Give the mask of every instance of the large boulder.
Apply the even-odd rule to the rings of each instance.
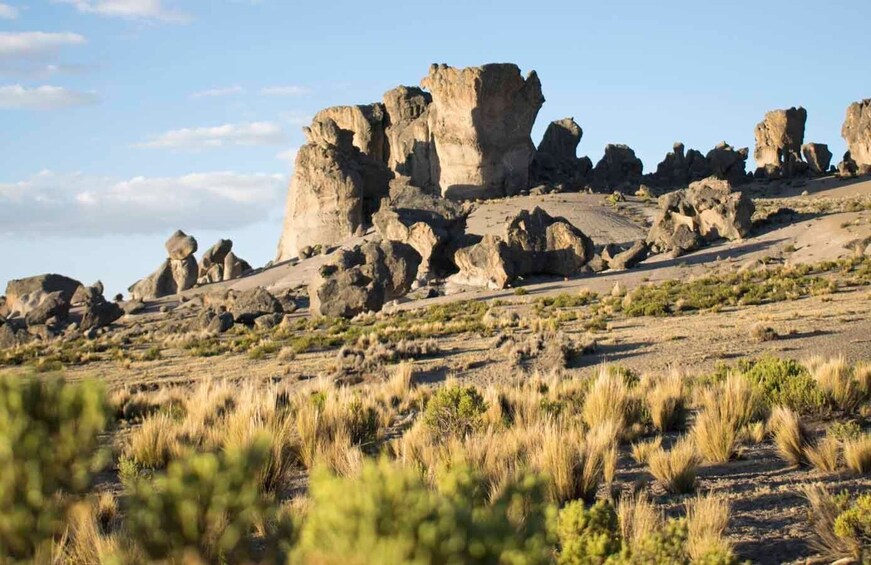
[[[812,174],[821,175],[828,173],[833,155],[826,144],[816,143],[807,143],[802,146],[802,153],[807,164]]]
[[[134,300],[151,300],[176,294],[191,288],[197,283],[198,264],[193,256],[189,256],[183,260],[167,259],[149,276],[133,284],[128,290]]]
[[[847,144],[849,157],[845,156],[845,161],[847,165],[846,171],[854,172],[854,174],[871,174],[871,98],[865,100],[851,104],[848,108],[845,120],[842,129],[842,135]]]
[[[578,158],[576,153],[578,145],[583,135],[583,129],[570,117],[555,121],[549,124],[541,141],[536,151],[532,165],[531,174],[534,183],[562,183],[573,189],[578,188],[585,183],[592,168],[592,163],[588,157]]]
[[[629,146],[618,144],[608,144],[605,148],[604,154],[593,170],[593,186],[600,190],[611,190],[621,188],[627,185],[637,184],[641,181],[643,169],[643,163]]]
[[[397,179],[391,183],[390,196],[382,201],[381,209],[373,217],[373,224],[382,239],[396,241],[410,245],[422,257],[417,276],[418,280],[426,280],[432,275],[443,273],[449,266],[449,251],[453,237],[464,231],[465,215],[460,207],[449,200],[426,193],[421,189],[408,183],[406,179]]]
[[[429,107],[433,96],[417,87],[398,86],[384,94],[383,103],[386,111],[388,124],[385,131],[387,141],[386,148],[386,160],[388,167],[398,175],[402,175],[411,178],[411,183],[428,191],[438,191],[438,187],[434,184],[432,176],[432,144],[430,139],[428,119]]]
[[[401,297],[410,290],[420,263],[420,255],[409,245],[392,241],[368,242],[350,249],[339,249],[331,263],[323,266],[309,287],[310,309],[314,315],[349,318],[366,311],[380,311],[386,302]]]
[[[749,155],[749,148],[736,149],[724,141],[707,153],[706,157],[711,169],[711,174],[721,180],[727,180],[733,187],[748,182],[748,176],[746,170],[746,162]]]
[[[683,143],[677,142],[673,148],[657,166],[656,172],[650,178],[651,183],[663,187],[685,187],[690,183],[711,176],[711,168],[706,157],[700,152],[694,149],[686,151]]]
[[[771,178],[791,177],[807,169],[803,165],[801,153],[807,117],[807,111],[801,107],[797,108],[793,107],[788,109],[781,109],[768,112],[762,121],[755,127],[755,140],[756,144],[754,155],[757,167],[757,176],[765,176]]]
[[[32,310],[36,308],[53,293],[59,293],[61,301],[69,305],[78,288],[82,286],[80,282],[71,278],[55,274],[42,275],[9,281],[6,288],[6,300],[4,308],[6,317],[14,314],[25,316]]]
[[[60,290],[46,295],[42,301],[25,315],[25,320],[28,326],[42,325],[52,319],[58,322],[63,322],[68,318],[70,310],[71,302],[65,298],[64,294]]]
[[[252,268],[248,262],[239,258],[231,251],[225,257],[222,272],[223,280],[228,281],[235,280],[252,271]]]
[[[429,130],[437,158],[433,163],[433,180],[440,188],[442,195],[453,198],[490,198],[516,194],[529,187],[529,171],[535,150],[530,135],[536,116],[544,101],[538,76],[533,70],[524,80],[516,64],[495,64],[459,69],[442,64],[430,66],[429,74],[420,84],[433,94],[428,115]]]
[[[733,192],[730,182],[712,177],[691,184],[687,189],[675,191],[659,197],[659,212],[648,235],[647,241],[654,250],[672,252],[675,256],[696,249],[704,243],[722,239],[734,240],[744,238],[752,227],[752,218],[754,207],[752,200],[741,192]]]
[[[459,272],[451,278],[455,283],[498,289],[507,287],[518,277],[537,274],[546,274],[567,277],[577,275],[594,256],[593,241],[564,218],[553,218],[537,206],[533,211],[522,210],[506,224],[504,236],[487,235],[473,244],[458,249],[453,257]]]
[[[223,266],[225,258],[232,249],[233,245],[232,240],[226,239],[221,239],[204,252],[199,264],[199,270],[198,277],[206,276],[209,271],[213,266],[218,265]]]
[[[563,276],[574,276],[592,258],[594,251],[593,241],[564,218],[551,216],[541,208],[535,207],[532,211],[522,210],[506,225],[505,239],[513,254],[515,263],[515,272],[520,275],[535,273]]]
[[[186,234],[182,230],[178,230],[170,236],[165,245],[169,258],[175,260],[184,260],[191,256],[196,252],[198,248],[196,239]]]
[[[233,316],[235,322],[251,326],[255,319],[266,314],[274,314],[284,312],[280,303],[271,293],[262,288],[258,287],[253,289],[237,292],[233,294],[229,302],[228,310]]]
[[[114,302],[110,302],[103,300],[86,304],[79,327],[84,331],[101,328],[111,324],[123,316],[125,312],[120,305]]]

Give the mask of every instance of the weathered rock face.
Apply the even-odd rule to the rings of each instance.
[[[429,106],[432,101],[432,95],[416,87],[400,86],[384,94],[383,101],[387,116],[388,125],[386,129],[387,147],[386,161],[389,168],[397,174],[409,177],[414,185],[429,191],[438,192],[438,187],[434,185],[432,177],[432,145],[429,132]]]
[[[480,242],[460,249],[455,253],[454,262],[460,271],[452,278],[457,283],[473,286],[482,286],[493,289],[505,288],[517,277],[535,274],[548,274],[562,276],[575,276],[586,263],[592,259],[594,252],[592,240],[563,218],[553,218],[537,206],[533,211],[522,210],[506,226],[504,237],[485,235]]]
[[[855,169],[858,174],[871,174],[871,98],[851,104],[848,108],[845,120],[842,129],[842,135],[847,144],[850,158],[855,165]]]
[[[802,146],[802,153],[807,164],[810,170],[813,174],[820,175],[828,173],[833,155],[826,144],[816,143],[807,143]]]
[[[64,293],[60,291],[48,293],[40,303],[28,312],[25,317],[26,325],[31,326],[44,324],[52,319],[59,322],[65,321],[69,315],[71,303],[65,298]]]
[[[788,109],[774,110],[767,113],[762,121],[755,127],[755,137],[756,145],[754,153],[758,175],[773,178],[790,177],[802,172],[801,148],[803,143],[807,113],[805,109],[792,107]]]
[[[706,155],[706,157],[711,169],[711,173],[719,179],[728,181],[731,185],[736,186],[747,182],[746,162],[749,155],[749,148],[742,148],[737,150],[724,141],[719,144]]]
[[[98,300],[87,305],[82,314],[82,318],[79,327],[85,331],[110,325],[124,315],[124,310],[116,303],[103,300]]]
[[[515,194],[528,187],[530,166],[535,150],[529,134],[544,100],[538,75],[532,70],[525,80],[515,64],[490,64],[485,66],[458,69],[444,65],[432,65],[428,75],[420,84],[432,93],[432,102],[429,106],[428,124],[436,156],[432,163],[433,178],[444,196],[455,198],[489,198]]]
[[[384,304],[409,292],[420,263],[420,256],[411,246],[394,241],[366,242],[350,250],[343,249],[338,251],[332,263],[322,267],[309,288],[310,310],[317,315],[349,318],[366,311],[380,311]]]
[[[381,209],[373,217],[373,223],[382,239],[396,241],[410,245],[421,257],[417,280],[426,280],[432,275],[444,273],[450,266],[449,251],[454,236],[464,232],[465,216],[459,206],[448,200],[425,193],[422,189],[407,183],[405,179],[396,179],[391,183],[390,196],[382,201]]]
[[[686,151],[683,143],[678,142],[674,144],[673,148],[658,165],[656,171],[651,177],[651,182],[657,186],[670,187],[681,187],[686,186],[690,183],[710,176],[711,168],[708,161],[702,153],[693,149]]]
[[[196,252],[198,248],[196,239],[191,236],[186,235],[183,231],[177,230],[165,243],[169,258],[175,260],[184,260],[191,256]]]
[[[321,123],[315,122],[305,130],[308,142],[298,150],[288,197],[284,227],[279,245],[277,260],[282,261],[298,256],[300,249],[318,244],[331,245],[357,233],[363,225],[363,179],[358,161],[359,150],[353,147],[350,133],[340,129],[331,119]]]
[[[640,182],[643,170],[643,162],[637,158],[633,150],[626,145],[610,144],[605,147],[604,155],[593,170],[593,186],[600,190],[613,190],[627,184],[632,185]]]
[[[263,315],[283,312],[280,302],[274,296],[264,289],[259,287],[254,289],[238,292],[232,297],[227,310],[232,314],[235,322],[249,325],[253,324],[255,319]]]
[[[223,265],[226,255],[232,250],[233,244],[232,240],[226,239],[221,239],[203,253],[199,266],[199,277],[205,276],[214,265]]]
[[[147,277],[135,283],[128,290],[134,300],[150,300],[179,293],[185,290],[192,288],[197,281],[198,266],[194,257],[190,256],[181,260],[168,259],[153,273]]]
[[[578,158],[576,154],[577,147],[583,135],[581,127],[571,118],[565,118],[550,123],[536,151],[532,165],[531,172],[533,183],[565,183],[571,188],[578,188],[586,182],[592,168],[592,163],[588,157]]]
[[[320,111],[313,117],[313,122],[322,123],[331,120],[341,129],[352,133],[352,142],[361,152],[380,162],[386,162],[386,138],[384,129],[385,109],[382,104],[377,103],[367,105],[345,106],[330,107]]]
[[[29,312],[37,307],[53,293],[60,293],[61,301],[69,305],[77,289],[83,285],[78,281],[58,274],[45,274],[23,279],[13,280],[8,283],[6,289],[5,315],[11,315],[16,313],[20,316],[26,316]]]
[[[713,177],[691,184],[688,189],[675,191],[661,196],[659,200],[660,211],[649,233],[647,241],[657,251],[671,251],[675,256],[698,248],[702,243],[723,239],[733,240],[742,238],[748,234],[752,226],[752,215],[754,211],[752,200],[740,192],[733,192],[728,181]]]

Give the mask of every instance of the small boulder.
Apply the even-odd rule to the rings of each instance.
[[[828,173],[833,155],[826,144],[816,143],[807,143],[802,146],[801,150],[811,172],[816,175],[824,175]]]
[[[199,267],[199,276],[202,277],[206,275],[212,267],[218,265],[223,266],[225,258],[231,251],[234,243],[228,239],[220,239],[204,253],[201,259]]]
[[[454,256],[454,260],[459,272],[451,278],[460,284],[494,289],[505,289],[516,276],[511,249],[499,236],[489,234],[484,236],[480,242],[457,250]]]
[[[281,305],[275,297],[263,288],[258,287],[254,289],[237,292],[232,298],[228,308],[229,312],[233,315],[235,322],[251,326],[255,319],[265,314],[282,313]]]
[[[719,179],[728,181],[733,187],[747,182],[746,162],[749,155],[749,148],[742,148],[737,150],[724,141],[719,144],[705,156],[710,166],[712,174]]]
[[[197,250],[198,246],[195,238],[185,234],[182,230],[178,230],[170,236],[165,245],[169,258],[175,260],[183,260],[193,255]]]
[[[646,241],[642,240],[638,240],[625,250],[618,248],[612,248],[606,260],[603,253],[603,259],[605,259],[610,270],[624,270],[632,268],[644,260],[648,254],[648,246]]]
[[[594,251],[592,240],[565,219],[560,217],[555,218],[539,207],[535,207],[532,211],[522,210],[506,225],[505,241],[511,249],[515,264],[515,272],[520,276],[527,274],[550,274],[560,276],[574,276],[593,257]]]
[[[116,303],[103,300],[97,302],[88,304],[84,309],[79,327],[84,331],[101,328],[110,325],[124,315],[124,310]]]

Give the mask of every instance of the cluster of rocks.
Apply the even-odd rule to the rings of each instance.
[[[720,239],[734,240],[744,238],[752,228],[752,218],[754,207],[752,200],[741,192],[734,192],[729,181],[713,177],[690,184],[687,189],[667,193],[659,198],[659,212],[648,234],[647,242],[654,251],[671,253],[674,257],[693,250],[706,243]]]
[[[99,281],[92,286],[85,286],[78,281],[58,274],[46,274],[12,281],[7,284],[5,297],[0,300],[0,347],[8,347],[26,342],[35,337],[47,339],[66,331],[73,332],[77,330],[88,333],[92,333],[118,320],[125,313],[117,303],[108,301],[103,296],[103,285]]]
[[[134,301],[152,300],[177,294],[200,284],[234,280],[251,271],[251,266],[245,261],[237,257],[232,251],[232,240],[221,239],[204,253],[199,265],[194,255],[199,247],[194,237],[178,230],[170,236],[165,245],[168,257],[152,274],[136,282],[128,289]]]

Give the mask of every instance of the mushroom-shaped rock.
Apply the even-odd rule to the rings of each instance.
[[[195,238],[185,234],[182,230],[178,230],[166,241],[165,245],[169,258],[175,260],[183,260],[193,255],[197,250],[197,242]]]

